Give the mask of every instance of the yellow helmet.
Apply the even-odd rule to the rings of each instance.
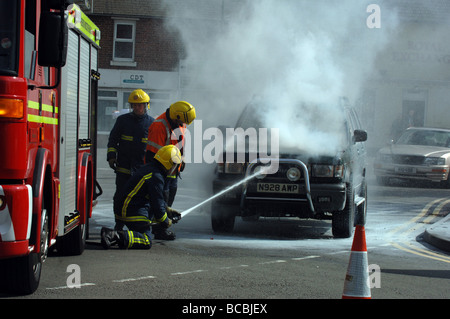
[[[157,150],[159,151],[155,154],[154,158],[162,164],[167,170],[171,170],[173,168],[177,165],[182,163],[181,153],[179,149],[174,145],[167,145]]]
[[[188,125],[190,125],[196,117],[195,109],[190,103],[183,101],[179,101],[174,103],[170,106],[169,115],[172,120],[179,120]]]
[[[133,103],[149,103],[150,99],[149,95],[141,89],[137,89],[130,93],[130,94],[128,98],[128,103],[132,104]]]

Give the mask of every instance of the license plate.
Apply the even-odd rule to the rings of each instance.
[[[299,185],[297,184],[292,184],[272,183],[257,183],[257,192],[278,193],[299,193]]]
[[[416,169],[411,167],[396,167],[395,170],[396,173],[415,174],[416,173]]]

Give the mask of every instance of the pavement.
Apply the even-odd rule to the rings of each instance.
[[[446,252],[450,252],[450,214],[441,220],[433,224],[425,230],[423,237],[426,242]]]

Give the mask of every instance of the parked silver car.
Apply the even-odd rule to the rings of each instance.
[[[391,178],[439,182],[445,186],[450,187],[449,175],[450,155],[450,130],[437,128],[421,128],[410,128],[405,131],[397,141],[379,150],[374,163],[374,172],[379,183],[383,184],[387,184]]]

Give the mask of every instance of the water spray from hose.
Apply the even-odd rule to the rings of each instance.
[[[259,170],[253,174],[248,176],[242,180],[230,186],[218,193],[198,204],[182,212],[181,215],[183,217],[190,213],[199,207],[207,203],[208,202],[213,200],[219,197],[235,188],[240,185],[244,183],[261,174],[265,174],[265,169],[261,169]]]

